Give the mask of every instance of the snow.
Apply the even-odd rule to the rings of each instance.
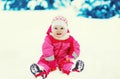
[[[79,17],[75,17],[75,14],[72,12],[68,12],[64,10],[56,11],[51,11],[53,10],[49,11],[15,11],[17,12],[9,11],[1,11],[0,14],[0,63],[1,67],[0,68],[0,79],[35,79],[33,75],[30,72],[29,67],[31,63],[37,62],[41,54],[41,46],[45,36],[47,30],[50,24],[53,17],[60,14],[65,16],[68,18],[69,22],[69,26],[70,32],[80,44],[81,46],[81,54],[79,58],[85,62],[85,68],[83,72],[77,73],[73,72],[68,76],[64,74],[63,74],[59,71],[58,70],[51,73],[49,75],[47,79],[75,79],[79,78],[80,79],[120,79],[120,72],[119,74],[120,66],[120,62],[119,64],[120,56],[120,41],[119,43],[120,37],[120,26],[119,28],[120,23],[120,19],[116,18],[106,19],[107,20],[93,19],[88,19]]]

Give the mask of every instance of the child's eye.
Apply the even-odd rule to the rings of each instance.
[[[57,29],[56,26],[54,29],[58,30]]]
[[[61,30],[65,29],[63,28],[62,26]]]

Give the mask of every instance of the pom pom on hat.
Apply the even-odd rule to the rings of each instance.
[[[62,27],[67,28],[68,24],[68,22],[66,18],[62,16],[55,16],[57,17],[53,18],[52,23],[52,27],[53,27],[57,25],[64,26]]]

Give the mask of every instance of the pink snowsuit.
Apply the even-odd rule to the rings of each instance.
[[[54,39],[51,35],[48,34],[45,38],[44,42],[42,46],[42,56],[41,56],[39,61],[38,62],[39,65],[43,67],[44,67],[46,74],[47,74],[52,71],[56,69],[57,66],[61,72],[62,71],[64,73],[69,74],[72,66],[74,64],[73,62],[69,60],[70,59],[75,59],[79,56],[80,52],[80,46],[76,40],[71,36],[67,39],[65,40],[58,40]],[[70,58],[68,60],[67,58],[68,58]]]

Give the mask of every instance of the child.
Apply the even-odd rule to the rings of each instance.
[[[78,56],[79,58],[80,50],[80,46],[78,42],[69,34],[68,26],[68,22],[66,18],[62,16],[57,16],[53,19],[52,23],[47,32],[47,36],[45,38],[44,42],[42,46],[42,57],[41,55],[40,59],[37,64],[32,64],[30,68],[31,72],[33,73],[35,77],[41,76],[44,77],[48,77],[46,76],[50,73],[49,72],[56,70],[56,67],[61,71],[66,74],[69,75],[70,72],[73,71],[81,72],[83,70],[84,66],[84,65],[83,61],[79,60],[76,63],[74,68],[71,67],[74,65],[74,64],[72,60],[75,60]]]

